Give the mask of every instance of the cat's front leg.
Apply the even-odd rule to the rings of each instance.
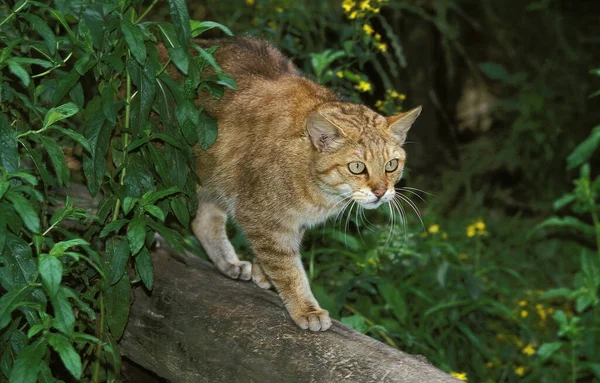
[[[291,239],[282,233],[268,232],[261,235],[247,235],[262,269],[269,278],[279,293],[292,319],[300,328],[315,331],[326,331],[331,325],[331,320],[328,311],[321,308],[313,295],[303,266],[301,262],[299,251],[292,243],[298,243],[298,239]]]

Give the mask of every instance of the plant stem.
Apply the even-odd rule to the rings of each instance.
[[[158,0],[154,0],[151,4],[139,17],[135,22],[135,24],[138,24],[147,14],[158,2]]]
[[[23,2],[20,7],[16,9],[1,22],[0,23],[0,27],[3,25],[11,18],[16,14],[26,5],[28,1],[27,0]]]
[[[576,383],[577,378],[576,369],[576,342],[572,340],[571,346],[572,350],[571,351],[571,370],[572,368],[571,381],[572,383]]]
[[[397,349],[399,348],[392,338],[379,328],[375,328],[375,331],[385,340],[387,344]],[[344,304],[344,308],[345,308],[351,312],[364,318],[366,323],[370,326],[375,326],[376,324],[372,321],[364,316],[359,311],[349,304]]]
[[[96,360],[94,363],[94,369],[92,378],[92,382],[96,383],[99,382],[99,373],[101,357],[102,345],[103,334],[104,326],[104,307],[102,290],[101,289],[99,294],[100,310],[100,327],[98,330],[98,338],[101,342],[96,345],[96,350],[95,354]]]
[[[124,156],[123,161],[126,162],[127,153],[127,149],[129,138],[130,113],[131,105],[131,79],[128,69],[126,72],[126,98],[125,121],[124,145],[123,144]],[[117,198],[114,209],[113,216],[112,220],[114,221],[118,218],[118,214],[121,206],[121,200]],[[121,173],[120,178],[120,184],[123,185],[124,183],[124,178],[126,174],[126,167],[124,167]]]

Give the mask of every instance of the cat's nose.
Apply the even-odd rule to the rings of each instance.
[[[372,190],[372,191],[374,195],[378,198],[380,198],[385,194],[386,190],[386,189],[382,187],[378,187]]]

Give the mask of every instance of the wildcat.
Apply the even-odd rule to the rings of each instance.
[[[228,40],[206,41],[202,45],[219,45],[214,55],[222,70],[236,79],[238,90],[227,91],[219,101],[203,93],[196,102],[218,120],[218,139],[207,151],[197,147],[197,173],[201,182],[198,211],[192,225],[194,233],[217,268],[230,278],[253,281],[262,288],[275,287],[293,320],[300,328],[314,331],[327,330],[331,325],[329,313],[320,307],[312,293],[300,257],[300,245],[305,230],[340,212],[346,202],[355,201],[364,209],[373,209],[391,201],[395,194],[394,186],[401,177],[406,155],[402,147],[409,129],[421,111],[421,107],[390,117],[384,117],[362,105],[342,101],[330,90],[302,76],[290,60],[264,40],[248,37]],[[240,261],[226,235],[227,215],[233,216],[243,230],[255,255],[254,263]]]

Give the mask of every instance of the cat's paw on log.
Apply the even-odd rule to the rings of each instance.
[[[312,331],[325,331],[330,328],[332,323],[328,311],[320,308],[315,309],[314,307],[303,310],[289,310],[290,315],[297,326],[304,330],[308,329]]]
[[[217,264],[218,269],[224,274],[229,277],[233,279],[238,279],[246,281],[250,280],[252,276],[252,263],[245,261],[239,261],[239,262],[227,264]]]

